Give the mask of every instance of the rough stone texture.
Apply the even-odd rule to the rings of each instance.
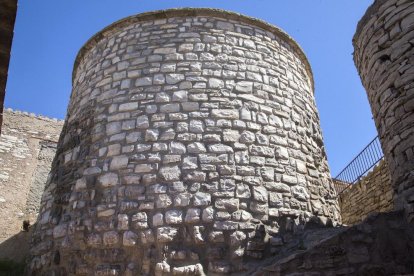
[[[400,275],[413,275],[414,271],[413,265],[414,247],[414,226],[405,221],[403,211],[379,214],[369,217],[362,223],[343,230],[330,237],[323,231],[319,236],[324,239],[310,239],[304,236],[301,251],[298,245],[296,250],[285,255],[281,254],[269,260],[264,261],[254,273],[250,271],[250,275],[270,275],[274,276],[289,275],[373,275],[377,276]],[[271,265],[264,265],[267,261]]]
[[[33,237],[30,269],[33,274],[126,275],[206,274],[213,275],[244,271],[248,262],[261,259],[290,238],[285,229],[294,227],[301,229],[309,219],[324,224],[335,224],[340,220],[338,207],[326,160],[313,93],[313,80],[307,60],[295,42],[280,30],[261,21],[224,11],[205,9],[183,9],[148,13],[124,19],[110,26],[91,39],[80,52],[75,63],[72,94],[66,120],[49,180],[42,199],[41,210]]]
[[[0,227],[0,258],[8,258],[21,262],[28,253],[28,248],[29,238],[27,233],[22,231],[23,220],[29,220],[31,224],[35,223],[40,204],[40,198],[43,191],[56,149],[57,143],[63,122],[26,113],[5,110],[3,129],[0,139],[0,217],[2,223]]]
[[[391,183],[391,179],[388,167],[386,161],[382,160],[375,168],[355,184],[345,189],[339,196],[339,203],[341,211],[342,223],[344,224],[351,225],[362,222],[368,215],[377,212],[387,212],[394,209],[394,203],[393,199],[394,193]]]
[[[13,36],[14,32],[14,25],[16,16],[17,8],[17,0],[0,0],[0,60],[0,135],[2,130],[3,116],[5,93],[7,79],[10,56],[11,49]]]
[[[383,149],[391,174],[395,192],[395,209],[405,209],[409,220],[414,220],[414,176],[413,172],[414,164],[414,79],[413,62],[414,50],[413,46],[414,38],[414,2],[410,0],[377,0],[368,10],[358,25],[357,32],[354,37],[354,60],[365,88],[367,92]]]

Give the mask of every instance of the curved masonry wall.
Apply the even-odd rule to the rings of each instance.
[[[414,50],[413,46],[414,40],[414,2],[409,0],[398,0],[382,1],[377,0],[369,9],[358,25],[357,33],[354,38],[354,60],[364,85],[366,89],[387,162],[389,166],[396,195],[395,205],[397,209],[405,209],[410,219],[414,219],[414,179],[412,171],[414,166],[414,86],[413,62]]]
[[[313,92],[313,82],[309,64],[297,44],[282,31],[263,22],[233,13],[207,9],[182,9],[149,13],[128,18],[117,22],[95,36],[82,49],[75,63],[73,87],[68,113],[51,174],[42,201],[41,212],[33,239],[31,269],[33,273],[48,272],[106,275],[160,275],[169,273],[199,275],[206,273],[210,275],[242,271],[253,260],[259,259],[276,250],[288,239],[291,231],[302,228],[308,220],[337,224],[339,217],[337,204],[327,165]]]

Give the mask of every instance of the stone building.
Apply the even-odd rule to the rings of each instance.
[[[359,23],[353,42],[355,50],[354,59],[363,84],[366,89],[383,149],[390,171],[395,193],[395,203],[396,209],[404,209],[409,219],[414,221],[414,176],[413,172],[414,164],[414,81],[414,2],[409,0],[377,0],[368,10]]]
[[[303,229],[308,222],[321,225],[336,225],[340,220],[338,207],[326,160],[314,97],[312,72],[304,53],[294,40],[278,28],[256,19],[221,10],[188,8],[146,13],[130,17],[114,23],[91,38],[79,52],[73,73],[73,89],[67,115],[50,175],[42,199],[38,221],[34,231],[30,266],[31,274],[124,275],[190,275],[239,273],[249,269],[249,265],[279,250],[297,229]]]
[[[0,219],[2,223],[0,230],[0,260],[11,259],[17,262],[23,262],[28,255],[29,237],[28,229],[23,229],[23,222],[27,221],[31,224],[35,223],[39,209],[41,197],[56,149],[58,139],[64,122],[31,114],[9,110],[5,110],[4,115],[3,129],[0,138]]]
[[[341,198],[341,211],[346,223],[359,223],[351,227],[342,227],[335,194],[326,161],[313,94],[313,81],[310,66],[300,47],[284,31],[259,20],[219,10],[205,9],[181,9],[146,13],[121,20],[104,29],[88,41],[78,54],[73,74],[73,90],[63,131],[57,144],[62,122],[21,112],[6,111],[0,143],[0,217],[3,223],[0,233],[0,260],[7,257],[20,262],[26,256],[28,232],[21,232],[24,219],[30,221],[40,212],[32,237],[28,271],[31,275],[200,275],[207,274],[286,275],[292,273],[319,275],[412,275],[414,250],[413,201],[413,137],[412,48],[414,35],[414,2],[407,0],[376,0],[359,23],[354,39],[354,59],[369,97],[386,159]],[[388,211],[374,216],[370,211]],[[46,187],[41,201],[40,195],[46,181]],[[51,173],[47,176],[55,152]],[[395,192],[390,192],[391,181]]]

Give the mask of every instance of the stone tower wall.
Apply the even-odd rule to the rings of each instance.
[[[119,21],[105,29],[91,39],[80,52],[75,63],[72,93],[68,113],[49,181],[44,194],[38,224],[33,239],[31,269],[33,273],[48,272],[106,275],[160,275],[169,273],[194,275],[237,272],[245,269],[250,260],[259,259],[280,247],[294,229],[302,227],[309,220],[335,224],[340,219],[326,159],[313,92],[313,80],[309,65],[302,51],[293,40],[280,30],[263,22],[236,14],[211,9],[180,9],[143,14]]]
[[[410,218],[414,219],[414,176],[413,172],[414,164],[414,46],[414,2],[410,0],[376,0],[359,23],[354,40],[354,60],[361,77],[362,82],[366,89],[386,159],[388,163],[396,196],[396,209],[405,209]]]

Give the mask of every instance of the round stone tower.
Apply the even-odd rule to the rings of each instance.
[[[410,0],[376,0],[366,13],[359,23],[353,42],[355,50],[354,55],[354,60],[367,93],[387,163],[389,166],[396,195],[396,208],[406,210],[410,220],[414,218],[414,102],[414,2]]]
[[[31,268],[33,274],[42,273],[94,275],[181,275],[226,274],[245,270],[251,260],[259,259],[278,250],[293,231],[303,228],[308,221],[330,224],[338,222],[338,208],[328,169],[313,92],[313,79],[310,66],[303,52],[294,40],[281,30],[262,21],[226,11],[209,9],[176,9],[141,14],[118,21],[92,37],[80,51],[76,59],[73,75],[73,89],[66,119],[51,173],[43,196],[41,210],[33,237]]]

